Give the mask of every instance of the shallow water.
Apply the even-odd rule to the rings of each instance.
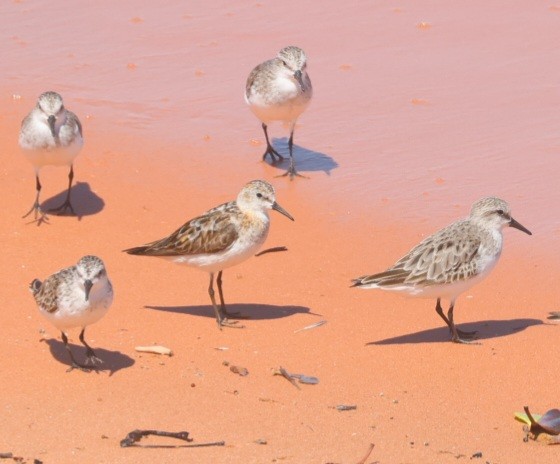
[[[560,229],[556,192],[560,135],[558,120],[560,68],[560,11],[546,2],[449,5],[444,2],[352,2],[339,12],[340,2],[326,1],[323,8],[305,12],[298,2],[214,2],[211,9],[203,2],[167,1],[163,7],[130,1],[97,3],[71,8],[63,1],[16,1],[0,5],[3,27],[0,48],[4,63],[0,86],[4,95],[22,95],[13,108],[18,117],[25,114],[39,92],[49,88],[62,92],[69,108],[86,117],[84,123],[104,132],[123,134],[124,142],[140,139],[145,153],[155,150],[168,162],[199,163],[219,161],[223,165],[242,172],[244,163],[255,164],[260,158],[263,136],[258,122],[245,107],[242,96],[246,76],[252,67],[290,42],[306,49],[315,94],[313,103],[301,119],[295,135],[297,164],[313,178],[308,184],[295,187],[315,202],[339,203],[360,213],[383,210],[397,221],[432,222],[441,225],[467,213],[472,202],[483,195],[498,195],[510,201],[515,217],[535,232],[532,244],[558,240]],[[280,146],[286,148],[286,130],[279,126],[270,128]],[[189,182],[208,182],[207,176],[194,176]]]

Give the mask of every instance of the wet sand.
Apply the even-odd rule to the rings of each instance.
[[[355,2],[344,6],[328,0],[320,11],[294,2],[216,2],[210,11],[204,2],[166,2],[165,8],[128,2],[69,10],[64,2],[17,1],[0,5],[3,69],[0,81],[0,151],[3,155],[0,228],[3,255],[0,320],[3,380],[0,384],[0,451],[56,463],[200,462],[247,463],[279,462],[348,463],[361,460],[371,442],[376,445],[367,463],[455,463],[482,451],[481,463],[557,462],[557,448],[522,442],[523,431],[512,415],[528,404],[535,413],[557,407],[558,327],[546,320],[547,312],[558,310],[555,279],[559,274],[560,226],[556,184],[560,146],[558,107],[560,5],[547,2],[470,2],[462,6],[439,2]],[[385,269],[425,236],[467,214],[473,200],[495,194],[509,201],[515,218],[533,232],[533,237],[506,228],[504,252],[491,277],[459,298],[455,314],[460,327],[479,330],[480,346],[452,345],[431,300],[405,299],[397,295],[348,288],[350,278]],[[226,302],[250,316],[244,330],[217,330],[207,292],[207,274],[161,261],[122,254],[122,249],[162,237],[201,211],[234,198],[247,180],[262,178],[274,183],[279,203],[297,219],[294,223],[273,212],[267,247],[287,246],[288,252],[261,255],[223,273]],[[54,217],[40,228],[20,218],[34,199],[33,169],[19,153],[16,140],[21,120],[47,88],[58,91],[84,124],[85,147],[75,163],[74,203],[80,218]],[[65,372],[68,366],[60,336],[39,314],[26,285],[73,263],[87,253],[103,257],[115,288],[115,301],[106,318],[88,329],[88,340],[106,364],[100,373]],[[263,138],[260,125],[242,101],[245,79],[252,67],[292,42],[307,51],[315,98],[297,126],[295,137],[297,166],[310,180],[274,178],[287,167],[262,164]],[[190,432],[196,443],[225,440],[226,447],[121,449],[118,441],[136,427]],[[51,207],[64,199],[67,169],[44,168],[42,200]],[[296,387],[271,372],[278,367],[319,378],[319,384]],[[135,353],[134,346],[156,343],[173,348],[172,358]],[[287,132],[279,125],[270,127],[277,147],[287,152]],[[249,369],[248,377],[234,375],[223,361]],[[357,404],[355,411],[338,412],[334,405]],[[328,323],[312,330],[294,332],[323,319]],[[70,339],[79,356],[84,355],[75,332]],[[175,442],[147,438],[146,444]]]

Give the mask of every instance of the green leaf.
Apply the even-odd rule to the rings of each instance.
[[[515,420],[524,423],[531,426],[531,422],[527,414],[520,412],[515,412],[514,415]],[[541,417],[540,415],[533,415],[534,419],[538,421]]]

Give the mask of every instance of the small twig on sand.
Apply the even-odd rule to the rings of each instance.
[[[282,367],[280,366],[278,370],[273,373],[278,374],[282,376],[288,380],[293,385],[299,390],[302,388],[297,384],[297,383],[295,379]]]
[[[254,255],[257,257],[267,253],[276,252],[287,251],[287,247],[283,246],[277,246],[279,247],[274,247],[266,249]]]
[[[170,432],[154,430],[141,430],[137,429],[129,433],[120,443],[120,447],[141,446],[136,444],[138,442],[145,436],[152,435],[175,438],[188,442],[194,441],[188,437],[189,433],[185,431],[179,432]],[[156,445],[146,445],[146,447],[160,447],[164,448],[175,447],[197,447],[220,446],[225,446],[225,441],[220,441],[218,442],[213,442],[196,444],[180,445],[173,446],[165,445],[158,446]]]
[[[303,331],[308,330],[318,327],[319,327],[325,324],[326,324],[327,321],[326,320],[322,320],[318,322],[304,327],[296,330],[293,332],[296,333]]]
[[[333,407],[330,407],[339,411],[346,411],[355,410],[357,409],[357,405],[353,405],[341,404]]]
[[[536,420],[535,420],[529,410],[528,406],[524,406],[524,410],[530,422],[532,428],[536,423],[538,427],[538,424]]]
[[[126,447],[133,446],[137,442],[138,442],[144,437],[150,435],[162,436],[167,437],[176,438],[185,441],[190,442],[193,440],[188,437],[189,433],[185,431],[177,432],[170,432],[154,430],[142,430],[136,429],[127,434],[127,435],[120,443],[120,447]]]
[[[218,442],[212,442],[196,444],[185,445],[185,447],[201,447],[220,446],[225,446],[225,441],[220,441]]]
[[[372,442],[366,454],[357,464],[365,464],[366,461],[369,457],[373,450],[375,445]]]
[[[12,459],[13,457],[13,453],[9,452],[5,452],[7,453],[0,453],[0,459]]]

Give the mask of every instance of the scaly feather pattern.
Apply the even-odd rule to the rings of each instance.
[[[237,219],[240,215],[239,209],[235,201],[232,201],[213,208],[202,215],[190,220],[167,237],[141,246],[125,250],[128,254],[152,256],[177,256],[215,253],[226,250],[238,239],[239,224]]]

